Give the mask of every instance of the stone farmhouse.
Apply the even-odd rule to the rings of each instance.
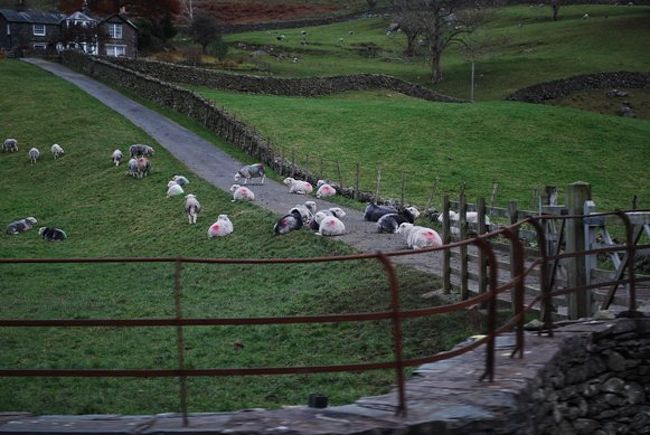
[[[104,17],[97,17],[84,10],[76,12],[68,16],[58,12],[48,12],[33,10],[0,9],[0,49],[10,53],[35,52],[50,50],[78,49],[91,55],[137,57],[137,46],[138,32],[137,28],[122,12]],[[73,40],[67,37],[71,27],[82,29]]]

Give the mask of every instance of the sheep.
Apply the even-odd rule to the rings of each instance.
[[[320,223],[324,217],[329,216],[334,216],[340,220],[344,218],[346,214],[341,208],[337,207],[333,207],[328,209],[322,210],[315,214],[309,225],[312,230],[319,231]]]
[[[227,215],[223,214],[219,215],[217,221],[210,226],[208,230],[208,237],[213,238],[226,236],[232,233],[234,230],[232,222],[229,219]]]
[[[123,158],[123,155],[120,149],[115,149],[112,154],[112,161],[115,166],[119,166]]]
[[[319,230],[317,235],[326,236],[336,236],[341,235],[345,233],[345,226],[342,221],[337,218],[333,216],[325,216],[321,221],[319,226]]]
[[[289,211],[290,214],[294,212],[294,211],[299,213],[303,222],[305,225],[311,222],[316,211],[316,203],[312,201],[308,201],[303,204],[296,205],[291,209]]]
[[[178,196],[184,194],[184,191],[181,186],[177,184],[174,184],[168,188],[166,195],[169,199],[170,198],[174,196]]]
[[[247,187],[241,186],[238,184],[233,184],[229,189],[233,194],[233,198],[230,202],[234,202],[238,200],[251,201],[255,201],[255,196],[253,192],[249,189]]]
[[[173,181],[181,186],[184,186],[190,183],[190,181],[185,177],[181,175],[175,175],[172,177],[172,181]]]
[[[287,234],[291,231],[300,229],[303,227],[303,223],[302,218],[299,212],[294,210],[293,212],[280,218],[276,223],[273,228],[274,234],[279,235]]]
[[[29,150],[28,155],[30,159],[31,164],[35,164],[40,155],[40,153],[38,149],[34,147]]]
[[[383,205],[378,205],[374,203],[368,203],[364,213],[364,220],[372,222],[377,222],[383,215],[391,213],[395,214],[399,212],[395,207],[391,206]]]
[[[317,206],[316,202],[312,201],[306,201],[304,204],[304,205],[312,214],[312,215],[316,213],[317,207]]]
[[[150,174],[151,168],[151,164],[149,159],[145,157],[141,157],[137,159],[138,173],[139,178],[142,178]]]
[[[335,188],[334,188],[329,184],[323,180],[318,180],[317,185],[318,189],[316,195],[317,198],[334,196],[337,192]]]
[[[283,180],[283,183],[289,187],[290,193],[301,194],[305,194],[310,193],[314,190],[311,184],[305,181],[299,180],[289,177]]]
[[[234,181],[237,182],[242,178],[244,179],[244,184],[247,184],[250,179],[255,178],[261,178],[260,184],[264,184],[265,176],[265,172],[263,163],[257,163],[242,167],[234,176]]]
[[[405,222],[412,223],[420,216],[420,212],[414,207],[408,207],[398,213],[392,213],[382,216],[377,222],[377,228],[379,233],[395,233],[399,226],[400,225]]]
[[[18,150],[18,141],[12,138],[8,138],[4,141],[3,146],[3,152],[17,152]]]
[[[54,158],[57,159],[59,157],[64,155],[64,149],[58,144],[53,144],[51,147],[51,152]]]
[[[588,13],[585,13],[582,17],[583,20],[589,19],[590,17]]]
[[[142,144],[134,144],[129,147],[129,150],[131,157],[141,156],[150,157],[154,155],[154,150],[151,146]]]
[[[7,227],[6,234],[11,235],[16,235],[23,232],[27,231],[33,228],[33,226],[37,224],[37,220],[33,217],[28,217],[10,223]]]
[[[477,224],[478,222],[478,212],[474,211],[470,211],[466,213],[466,220],[468,223]],[[460,221],[460,214],[450,209],[449,216],[450,222],[456,222]],[[443,223],[443,214],[438,214],[437,220],[441,223]],[[485,216],[485,221],[486,225],[491,225],[491,220],[490,222],[489,216]]]
[[[408,247],[415,250],[430,247],[437,248],[443,245],[440,235],[434,230],[429,228],[418,226],[405,222],[398,227],[396,234],[402,234],[406,242]]]
[[[285,39],[285,35],[283,34],[276,36],[276,39],[279,41],[283,41]]]
[[[191,225],[196,223],[198,215],[201,211],[201,206],[199,202],[194,194],[187,194],[186,197],[185,210],[188,217],[189,223]]]
[[[133,158],[131,158],[128,162],[128,174],[136,178],[138,177],[139,173],[138,167],[138,163],[137,159]]]
[[[56,240],[62,241],[67,239],[67,234],[62,230],[58,228],[45,227],[41,227],[39,230],[39,234],[44,240],[51,241],[58,241]]]

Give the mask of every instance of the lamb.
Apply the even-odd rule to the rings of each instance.
[[[17,152],[18,150],[18,143],[17,139],[9,138],[4,141],[3,146],[3,152]]]
[[[137,159],[133,158],[131,158],[128,162],[128,174],[136,178],[139,176],[138,163]]]
[[[123,154],[122,154],[121,150],[117,149],[113,151],[112,156],[112,162],[116,165],[114,166],[119,166],[123,158]]]
[[[329,216],[334,216],[340,220],[344,218],[346,214],[341,208],[337,207],[331,207],[333,208],[326,209],[318,212],[311,221],[309,225],[312,230],[318,231],[320,227],[320,223],[324,217]]]
[[[420,216],[420,212],[414,207],[408,207],[398,213],[392,213],[382,216],[377,222],[378,233],[395,233],[400,225],[405,222],[412,223]]]
[[[368,203],[364,213],[364,220],[372,222],[377,222],[383,215],[391,213],[396,214],[399,212],[395,207],[391,206],[383,205],[378,205],[374,203]]]
[[[184,186],[190,183],[190,181],[185,177],[181,175],[175,175],[172,177],[172,181],[173,181],[181,186]]]
[[[318,180],[317,185],[318,189],[316,195],[317,198],[334,196],[337,192],[335,188],[334,188],[329,184],[323,180]]]
[[[129,147],[129,150],[131,157],[141,156],[150,157],[154,155],[154,150],[151,146],[142,144],[134,144]]]
[[[210,226],[208,230],[208,238],[222,237],[231,234],[234,230],[232,222],[229,219],[227,215],[223,214],[219,215],[217,221]]]
[[[311,184],[305,181],[299,180],[289,177],[283,180],[283,183],[289,187],[290,193],[301,194],[305,194],[310,193],[314,190]]]
[[[234,202],[238,200],[251,201],[255,201],[255,196],[253,192],[249,189],[247,187],[241,186],[238,184],[233,184],[230,189],[231,192],[233,192],[233,198],[230,202]]]
[[[254,178],[261,178],[260,184],[264,184],[265,176],[265,172],[263,163],[257,163],[242,167],[234,176],[235,182],[239,182],[240,179],[244,178],[244,184],[247,184],[250,179]]]
[[[333,216],[325,216],[321,221],[319,227],[319,231],[315,234],[325,236],[336,236],[341,235],[345,233],[345,226],[342,221],[337,218]]]
[[[415,250],[430,247],[437,248],[443,245],[440,235],[434,230],[429,228],[418,226],[404,222],[398,228],[395,234],[402,234],[409,248],[411,248]]]
[[[39,230],[39,235],[41,235],[44,240],[51,241],[58,241],[56,240],[62,241],[67,239],[67,234],[62,230],[58,228],[45,227],[41,227]]]
[[[37,220],[33,217],[28,217],[10,223],[7,227],[6,234],[11,235],[16,235],[20,233],[25,232],[33,228],[33,226],[37,224]]]
[[[198,215],[201,211],[201,206],[194,194],[187,194],[186,197],[185,210],[188,217],[189,223],[191,225],[196,223]]]
[[[178,196],[184,194],[184,191],[181,186],[177,184],[174,184],[168,188],[166,195],[169,199],[170,198],[174,196]]]
[[[150,174],[151,168],[151,164],[149,159],[145,157],[141,157],[137,159],[138,173],[139,178],[142,178]]]
[[[293,212],[280,218],[274,226],[273,230],[276,235],[281,235],[289,233],[291,231],[300,229],[303,227],[303,223],[302,218],[299,212],[294,210]]]
[[[51,147],[51,152],[55,159],[57,159],[62,156],[64,155],[64,149],[58,144],[53,144]]]
[[[40,153],[38,149],[34,147],[30,149],[28,153],[30,160],[31,164],[35,164],[40,155]]]

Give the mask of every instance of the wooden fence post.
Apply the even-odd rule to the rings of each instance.
[[[405,174],[402,170],[401,175],[401,188],[400,203],[403,208],[404,206],[405,186]]]
[[[323,158],[320,158],[319,173],[319,179],[325,179],[324,176],[324,162]]]
[[[342,189],[344,185],[343,182],[341,171],[340,161],[338,160],[336,161],[337,167],[337,171],[339,183],[340,188]]]
[[[498,183],[494,181],[491,194],[490,205],[490,207],[493,208],[496,206],[496,198],[498,187]]]
[[[439,177],[436,177],[432,183],[431,195],[430,196],[428,200],[427,205],[425,210],[429,210],[433,201],[437,188],[438,180],[439,182]]]
[[[567,193],[567,203],[569,215],[583,215],[585,202],[591,199],[591,184],[582,182],[577,182],[569,185]],[[591,291],[584,291],[574,292],[567,295],[568,310],[568,319],[572,320],[584,317],[590,317],[592,313],[592,302]],[[569,253],[583,251],[586,245],[585,241],[584,222],[583,218],[576,219],[568,219],[566,229],[566,252]],[[569,288],[584,286],[587,282],[585,257],[567,258],[567,278]]]
[[[442,232],[443,244],[447,245],[451,242],[450,223],[449,215],[450,205],[449,195],[444,195],[442,207],[443,213],[443,225]],[[443,252],[443,291],[445,294],[449,294],[451,290],[451,270],[450,265],[451,253],[449,249],[445,249]]]
[[[487,292],[488,282],[487,269],[488,271],[488,259],[481,249],[479,252],[479,294]],[[487,232],[486,217],[486,202],[484,198],[478,198],[477,205],[478,227],[478,233],[483,234]]]
[[[280,175],[283,176],[284,176],[284,164],[285,160],[284,147],[282,147],[281,150],[280,170]]]
[[[380,186],[381,178],[381,167],[377,167],[376,187],[375,196],[375,203],[378,203],[379,199]]]
[[[465,300],[469,298],[468,277],[468,246],[463,244],[460,248],[461,270],[461,300]],[[467,204],[465,196],[463,192],[460,197],[459,206],[459,211],[460,217],[459,221],[460,233],[460,240],[467,240]]]
[[[356,163],[355,180],[355,186],[354,199],[358,201],[359,196],[360,182],[360,166],[359,162]]]
[[[518,207],[516,201],[510,201],[508,205],[509,222],[510,226],[518,221]],[[511,243],[509,249],[509,259],[510,267],[511,279],[515,277],[517,272],[516,269],[516,261],[515,256],[514,245],[515,244]],[[511,308],[513,312],[516,312],[516,288],[514,287],[510,290],[511,300]],[[513,234],[516,240],[519,236],[519,232],[518,229],[513,229]]]
[[[295,163],[295,148],[292,148],[291,155],[291,177],[294,178],[295,178],[295,172],[296,168]]]

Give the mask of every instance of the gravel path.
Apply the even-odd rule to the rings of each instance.
[[[75,85],[113,110],[122,115],[153,138],[176,158],[189,167],[194,173],[218,188],[227,191],[233,183],[233,176],[243,164],[220,150],[213,144],[155,111],[149,109],[105,85],[56,63],[34,58],[24,60],[64,79]],[[376,223],[364,222],[362,213],[342,206],[348,216],[343,220],[349,233],[336,238],[362,252],[391,251],[400,250],[406,248],[400,236],[376,233]],[[256,204],[280,215],[286,214],[290,208],[309,199],[316,201],[320,210],[338,205],[311,197],[289,194],[287,187],[280,183],[267,179],[264,185],[256,185],[250,186],[256,196]],[[441,266],[441,254],[435,253],[396,257],[396,262],[413,266],[420,270],[440,276]]]

